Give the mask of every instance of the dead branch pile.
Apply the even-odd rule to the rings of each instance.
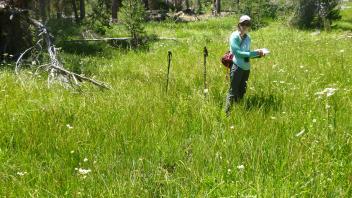
[[[47,29],[43,24],[38,21],[33,19],[29,19],[31,24],[38,28],[39,34],[39,39],[34,46],[31,47],[24,51],[19,57],[17,61],[15,71],[18,75],[25,59],[29,56],[33,56],[32,59],[36,68],[35,75],[40,71],[44,71],[48,73],[48,87],[54,83],[58,83],[65,87],[80,88],[81,82],[85,81],[91,83],[96,86],[103,89],[109,89],[109,86],[104,83],[80,74],[75,73],[64,68],[63,64],[59,61],[57,48],[56,48],[52,41],[53,36],[49,33]],[[43,54],[43,47],[46,49],[49,57],[49,63],[40,63],[39,57],[42,52]]]

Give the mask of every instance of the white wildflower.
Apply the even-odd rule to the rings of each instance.
[[[344,53],[346,51],[342,49],[341,51],[340,49],[340,53]]]
[[[314,94],[317,95],[320,97],[324,96],[329,97],[330,97],[335,94],[335,92],[339,89],[335,88],[325,88],[323,91],[317,92]]]
[[[315,119],[313,119],[312,122],[315,123],[318,121]]]
[[[244,165],[240,165],[236,167],[238,168],[236,169],[242,170],[246,167]]]
[[[305,130],[304,128],[303,130],[301,130],[298,134],[297,132],[296,137],[298,137],[304,134]]]
[[[326,91],[327,97],[329,97],[333,95],[334,95],[334,93],[338,90],[335,88],[327,88]]]
[[[91,171],[92,170],[88,169],[79,168],[78,171],[79,174],[84,175],[85,175],[91,172]]]
[[[230,129],[234,129],[235,128],[233,124],[231,127],[230,125]]]
[[[273,116],[272,117],[271,115],[271,119],[274,120],[277,118]]]
[[[17,172],[16,174],[20,176],[23,176],[27,174],[27,172],[25,171],[23,172]]]
[[[332,107],[328,104],[327,103],[325,107],[327,110],[331,108]]]
[[[85,157],[83,161],[86,162],[89,160],[86,158]]]
[[[73,129],[73,127],[69,124],[68,124],[65,126],[69,129]]]
[[[70,153],[73,154],[74,152],[74,150],[71,150]]]
[[[204,89],[204,94],[206,94],[210,91],[208,89]]]

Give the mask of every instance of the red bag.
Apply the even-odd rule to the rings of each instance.
[[[230,68],[233,63],[233,55],[229,50],[228,53],[227,51],[221,59],[222,64],[226,67],[229,68]]]

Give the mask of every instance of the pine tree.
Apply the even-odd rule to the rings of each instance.
[[[133,47],[137,47],[142,44],[142,38],[145,33],[143,24],[145,21],[145,7],[143,3],[139,0],[123,0],[123,5],[121,11],[121,20],[123,23],[125,27],[130,34],[132,38],[132,42],[131,43]]]
[[[321,28],[330,29],[331,22],[340,18],[340,10],[339,6],[340,0],[300,0],[297,5],[295,15],[291,21],[293,25],[302,28]]]

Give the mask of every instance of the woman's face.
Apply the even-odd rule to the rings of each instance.
[[[241,32],[245,34],[249,32],[250,32],[250,26],[241,26]]]
[[[251,23],[248,21],[244,21],[244,22],[240,24],[241,32],[245,34],[249,32],[251,28]]]

